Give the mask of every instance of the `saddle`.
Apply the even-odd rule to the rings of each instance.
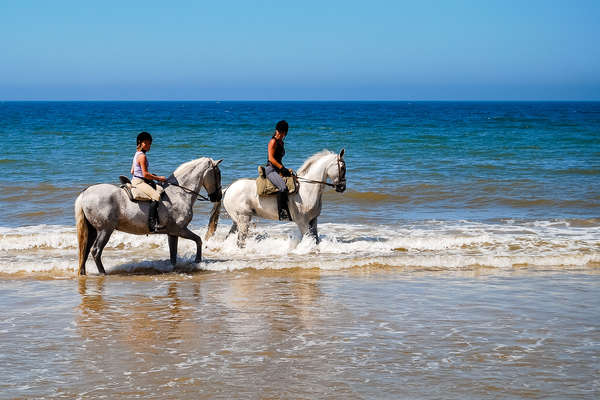
[[[260,196],[267,196],[276,194],[278,191],[277,187],[266,177],[265,167],[261,165],[258,168],[258,177],[256,178],[256,182],[257,194]],[[289,195],[297,192],[299,187],[298,182],[296,175],[292,172],[291,176],[286,177],[282,177],[288,189]]]
[[[127,195],[132,202],[138,202],[141,200],[136,200],[133,195],[132,190],[132,184],[129,178],[125,176],[121,175],[122,176],[119,176],[120,183],[119,187],[124,190]]]
[[[133,187],[132,183],[128,177],[121,175],[119,177],[120,183],[119,187],[125,191],[130,201],[135,202],[150,202],[153,200],[149,198],[144,194],[136,194],[135,187]],[[164,190],[161,194],[161,198],[164,198],[165,195]]]

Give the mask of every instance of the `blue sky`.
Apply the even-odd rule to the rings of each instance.
[[[600,1],[571,0],[567,1],[352,1],[151,1],[0,1],[0,100],[403,100],[600,100]]]

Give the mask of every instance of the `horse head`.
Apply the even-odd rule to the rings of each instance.
[[[346,164],[343,157],[346,150],[342,149],[339,154],[335,155],[335,159],[330,162],[326,170],[327,175],[331,180],[335,186],[335,190],[340,193],[346,191]]]
[[[207,192],[211,202],[217,202],[221,201],[222,196],[221,183],[221,175],[220,170],[218,166],[223,160],[222,159],[215,161],[211,159],[209,168],[205,170],[203,178],[203,185]]]

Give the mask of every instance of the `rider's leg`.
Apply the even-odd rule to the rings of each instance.
[[[140,178],[133,178],[132,185],[136,199],[141,200],[152,200],[149,207],[148,224],[150,232],[156,232],[159,230],[164,228],[164,226],[159,226],[158,213],[159,200],[163,191],[163,187],[153,187]]]
[[[277,198],[278,214],[279,220],[291,220],[291,218],[288,206],[288,189],[283,179],[275,169],[269,165],[266,169],[266,175],[269,180],[278,188]]]
[[[157,230],[161,227],[157,226],[158,222],[158,210],[159,202],[157,201],[152,201],[150,205],[149,211],[149,215],[148,224],[150,232],[157,232]]]
[[[286,187],[285,190],[277,193],[277,200],[278,212],[279,220],[282,221],[287,220],[291,220],[291,217],[288,206],[288,191]]]

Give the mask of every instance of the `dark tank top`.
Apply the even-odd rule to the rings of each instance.
[[[276,149],[275,147],[274,157],[275,159],[278,163],[283,165],[282,160],[282,159],[285,154],[285,150],[283,141],[279,141],[275,138],[276,144]],[[268,161],[267,162],[267,166],[268,165],[272,164]],[[272,138],[274,139],[274,135]]]

